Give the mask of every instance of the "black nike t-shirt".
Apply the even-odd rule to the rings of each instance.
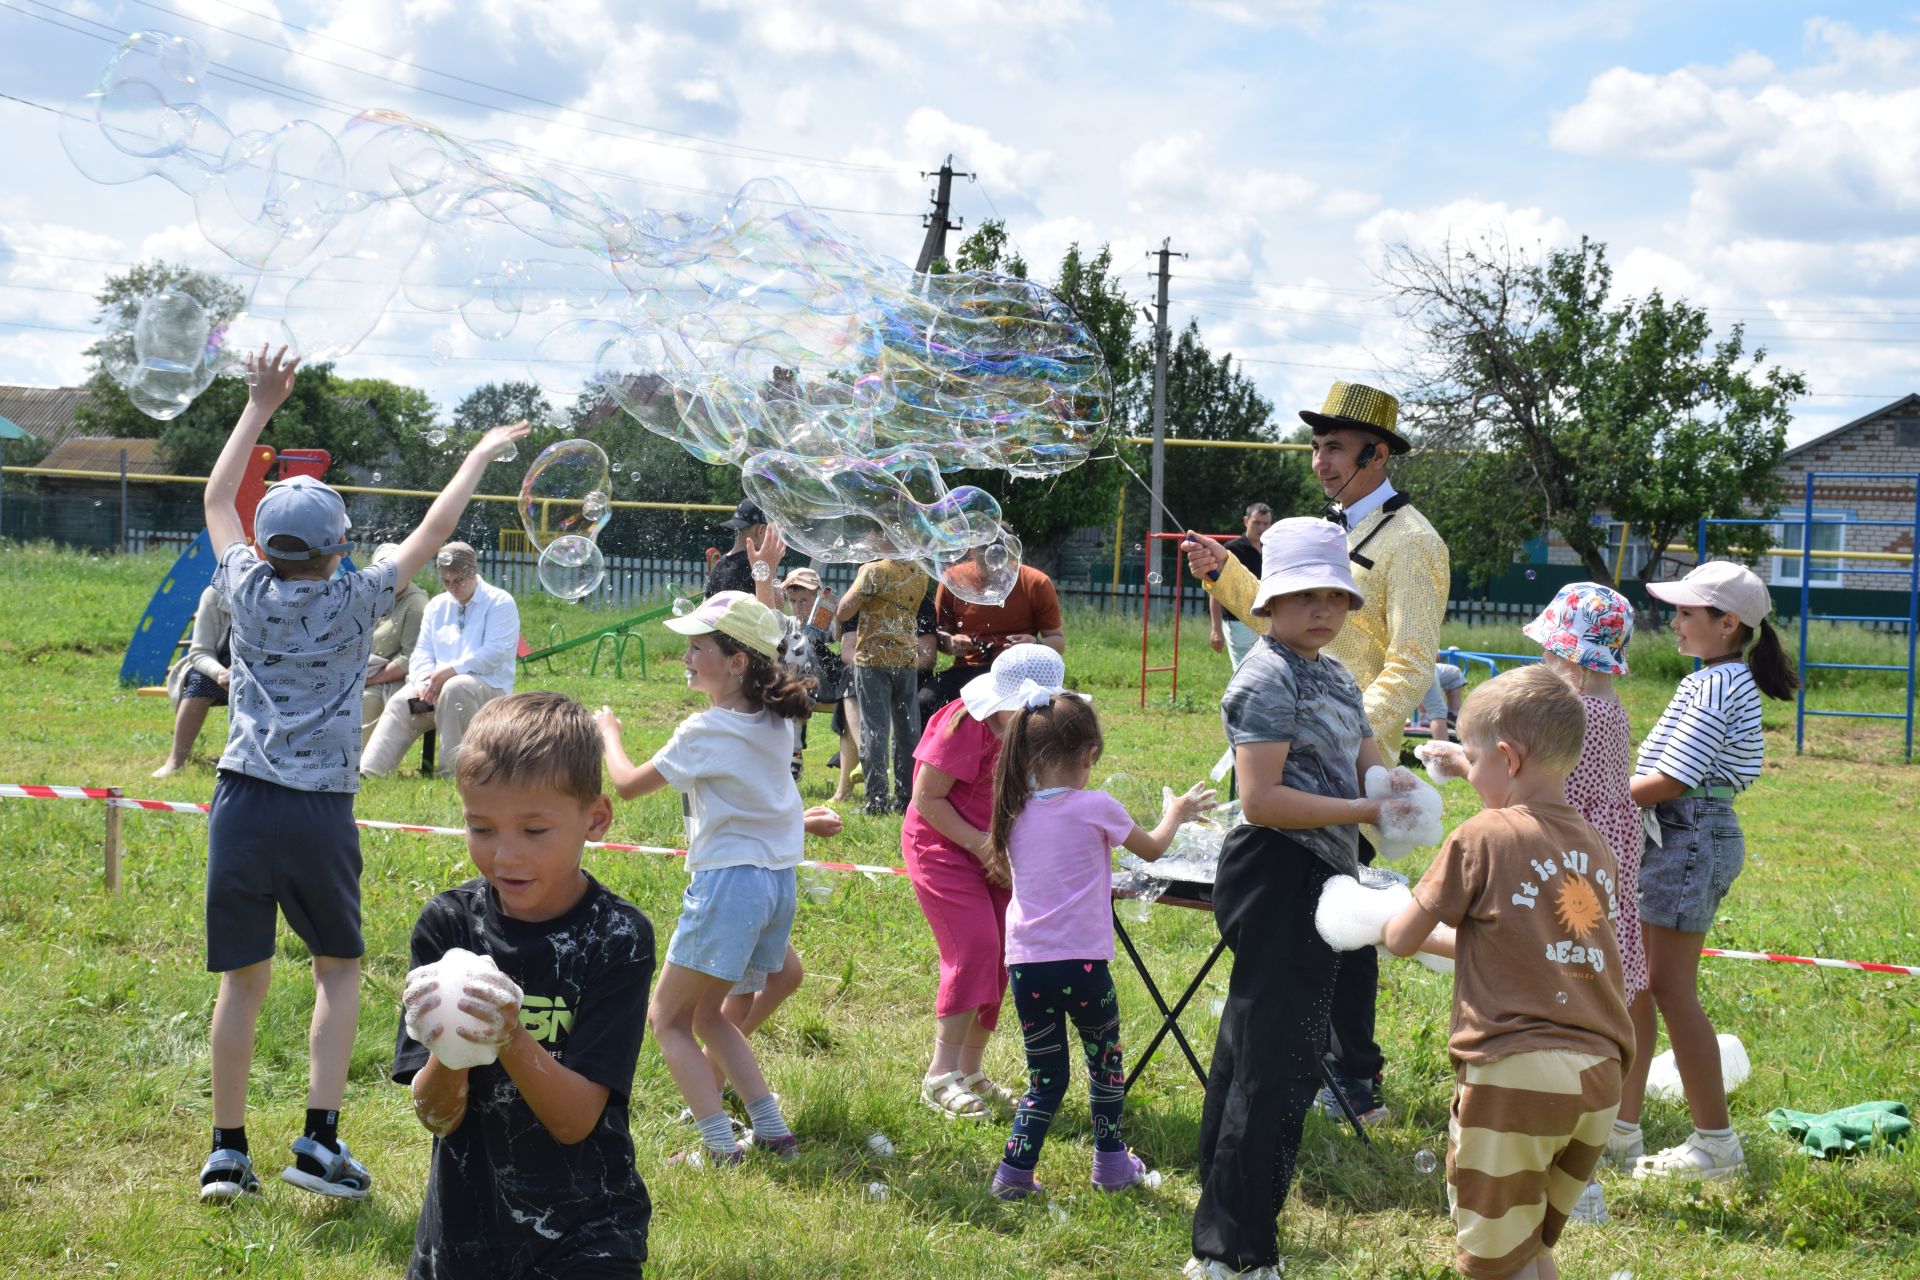
[[[506,917],[487,881],[478,878],[436,896],[424,906],[411,938],[412,967],[433,963],[454,946],[488,956],[525,992],[520,1019],[531,1035],[565,1067],[610,1090],[606,1105],[593,1131],[579,1143],[564,1146],[542,1125],[502,1065],[471,1068],[466,1117],[450,1135],[435,1139],[409,1276],[417,1280],[563,1277],[592,1263],[599,1266],[644,1260],[652,1204],[635,1166],[628,1116],[629,1095],[644,1030],[655,957],[654,929],[642,912],[589,877],[589,888],[575,908],[552,920],[534,923]],[[398,1033],[392,1079],[407,1085],[429,1060],[428,1050],[408,1035],[403,1021]]]

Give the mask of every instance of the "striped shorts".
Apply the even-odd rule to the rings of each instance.
[[[1488,1064],[1463,1066],[1458,1072],[1449,1125],[1448,1200],[1457,1235],[1457,1268],[1468,1276],[1501,1280],[1522,1268],[1539,1250],[1552,1248],[1603,1154],[1620,1099],[1622,1071],[1618,1058],[1562,1051],[1520,1053]]]

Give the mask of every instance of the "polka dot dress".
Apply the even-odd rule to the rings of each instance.
[[[1580,761],[1568,779],[1568,801],[1606,838],[1619,867],[1619,891],[1616,930],[1627,1000],[1631,1002],[1649,984],[1638,909],[1638,875],[1645,838],[1639,812],[1629,793],[1632,763],[1629,717],[1618,700],[1581,694],[1587,720],[1585,743]]]

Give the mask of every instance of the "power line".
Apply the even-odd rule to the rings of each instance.
[[[482,102],[420,85],[411,85],[382,74],[333,59],[295,49],[147,0],[134,0],[142,6],[286,54],[416,92],[481,109],[594,134],[736,160],[763,161],[773,159],[811,167],[884,173],[907,173],[903,168],[815,157],[741,144],[645,125],[568,106],[502,86],[464,77],[348,42],[272,16],[232,4],[225,5],[241,13],[378,57],[391,63],[550,108],[617,125],[628,131],[636,130],[689,140],[683,143],[634,136],[632,132],[621,133],[539,115],[504,106]]]
[[[303,90],[224,64],[210,62],[210,77],[303,106],[335,110],[351,116],[362,111],[357,105]],[[521,145],[495,141],[492,145],[527,156],[557,171],[601,177],[614,181],[682,193],[732,200],[738,193],[695,187],[644,178],[577,163],[555,161]],[[126,34],[119,29],[84,18],[77,20],[102,29],[98,32],[86,30],[0,0],[0,8],[107,44],[117,44]],[[899,218],[918,218],[920,214],[874,209],[810,204],[755,198],[755,202],[781,207],[801,207],[816,211]],[[54,111],[68,118],[85,119],[59,108],[13,96],[15,102]]]

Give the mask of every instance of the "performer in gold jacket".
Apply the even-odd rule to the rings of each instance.
[[[1337,638],[1324,650],[1339,659],[1362,688],[1366,715],[1384,759],[1396,762],[1406,722],[1431,685],[1450,581],[1449,550],[1432,526],[1387,479],[1388,458],[1408,453],[1411,444],[1397,432],[1398,400],[1381,390],[1345,381],[1334,383],[1320,412],[1300,411],[1312,430],[1313,468],[1329,501],[1322,515],[1346,526],[1353,577],[1366,605],[1350,613]],[[1343,954],[1332,1017],[1331,1072],[1362,1119],[1372,1122],[1387,1116],[1380,1099],[1381,1053],[1372,1035],[1378,961],[1372,948]],[[1266,628],[1250,614],[1259,579],[1210,539],[1192,538],[1182,544],[1192,573],[1225,608],[1260,633]],[[1362,862],[1372,861],[1373,847],[1362,840]],[[1323,1093],[1322,1105],[1338,1114],[1331,1096]]]

